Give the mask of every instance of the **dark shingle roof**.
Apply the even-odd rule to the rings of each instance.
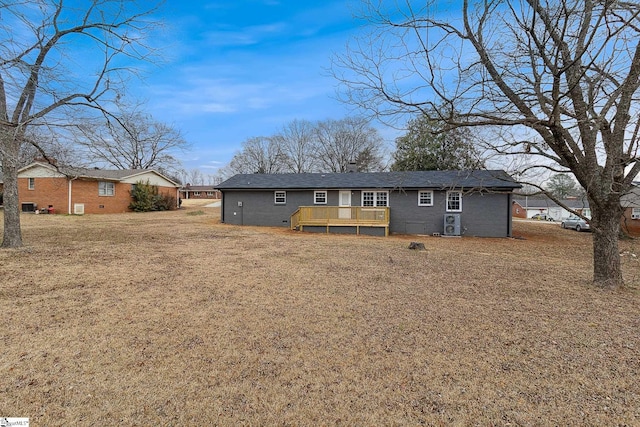
[[[358,189],[363,188],[367,189],[430,188],[438,189],[451,188],[473,188],[514,189],[522,187],[505,172],[500,170],[479,170],[475,171],[424,171],[402,172],[348,173],[314,173],[292,174],[237,174],[215,187],[222,190],[233,189]]]
[[[183,186],[179,189],[182,191],[215,191],[216,187],[212,185],[191,185],[189,186]]]

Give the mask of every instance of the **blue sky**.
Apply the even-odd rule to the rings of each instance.
[[[166,62],[150,69],[137,92],[147,103],[148,110],[156,120],[168,123],[181,130],[192,146],[192,151],[180,156],[186,169],[200,168],[204,174],[213,174],[230,160],[243,141],[251,137],[273,135],[284,125],[295,119],[320,120],[331,118],[338,119],[357,112],[334,98],[337,82],[327,72],[332,54],[342,52],[350,37],[357,32],[359,23],[352,18],[352,7],[357,6],[356,0],[328,0],[313,2],[294,0],[231,0],[178,2],[169,0],[162,10],[161,17],[165,23],[163,47]],[[382,136],[391,139],[382,128]]]

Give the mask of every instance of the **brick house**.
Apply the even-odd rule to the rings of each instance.
[[[180,196],[183,200],[186,199],[220,199],[220,192],[214,186],[210,185],[194,185],[186,184],[186,186],[180,188]]]
[[[546,214],[556,221],[560,221],[569,217],[573,214],[565,209],[549,198],[543,195],[533,196],[526,196],[518,194],[514,194],[512,209],[512,216],[525,219],[530,218],[537,214]],[[588,202],[585,198],[572,197],[560,200],[564,205],[590,218],[590,210]]]
[[[625,208],[621,222],[621,227],[629,236],[640,237],[640,181],[634,182],[630,191],[621,198],[621,205]]]
[[[130,211],[129,206],[132,200],[130,193],[132,186],[139,182],[148,182],[157,187],[160,193],[174,198],[178,207],[178,193],[179,185],[161,174],[151,169],[143,170],[109,170],[63,167],[57,167],[48,163],[36,161],[18,171],[18,189],[19,203],[23,212],[33,212],[51,207],[54,213],[77,214],[121,213]]]

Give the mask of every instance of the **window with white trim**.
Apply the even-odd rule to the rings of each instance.
[[[314,204],[327,204],[327,191],[321,190],[323,191],[314,191]]]
[[[99,196],[114,196],[115,192],[115,186],[113,182],[108,182],[100,181],[102,182],[98,182],[99,192]]]
[[[30,190],[34,190],[35,188],[35,178],[28,178],[28,189]]]
[[[389,205],[388,200],[388,191],[362,191],[362,207],[385,207]]]
[[[215,195],[216,194],[212,191],[207,191],[207,194],[206,192],[207,197],[211,197]]]
[[[433,206],[433,191],[418,191],[418,206]]]
[[[286,191],[275,191],[274,194],[274,200],[275,204],[286,204]]]
[[[447,191],[447,199],[446,212],[462,212],[462,191]]]
[[[193,191],[193,196],[198,197],[202,196],[201,195],[201,192],[197,191],[195,191],[194,193]]]

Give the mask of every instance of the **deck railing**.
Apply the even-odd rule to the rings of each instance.
[[[388,207],[350,207],[328,206],[302,206],[290,217],[290,224],[292,229],[298,229],[302,231],[305,226],[325,226],[328,233],[330,227],[338,227],[343,226],[356,227],[356,233],[359,234],[361,226],[368,227],[385,227],[385,235],[388,235],[390,212]]]

